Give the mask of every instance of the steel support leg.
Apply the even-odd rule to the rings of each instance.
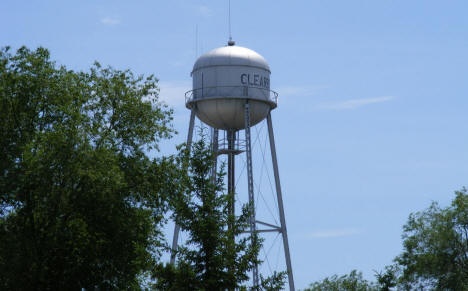
[[[250,130],[250,114],[249,103],[246,101],[244,114],[245,118],[245,131],[246,145],[247,165],[248,187],[249,200],[249,204],[251,208],[250,225],[251,236],[257,236],[256,230],[256,226],[254,198],[253,173],[252,160],[251,137]],[[256,263],[253,269],[253,280],[254,288],[258,288],[259,284],[258,271],[258,266]]]
[[[175,263],[175,260],[178,243],[178,239],[180,230],[180,226],[176,223],[175,224],[173,238],[170,263],[173,264]],[[193,135],[194,126],[195,118],[195,110],[193,109],[192,108],[190,117],[189,130],[187,138],[187,149],[190,154]]]
[[[270,144],[272,159],[276,189],[280,220],[281,226],[281,230],[283,241],[288,277],[290,291],[295,291],[294,282],[291,261],[289,247],[286,225],[284,211],[280,181],[278,167],[277,157],[274,138],[271,116],[270,112],[267,117],[268,129]]]
[[[233,130],[228,130],[227,132],[228,146],[228,193],[233,195],[232,196],[228,206],[229,212],[232,215],[236,214],[235,213],[235,151],[235,133],[237,133]]]
[[[228,167],[228,194],[230,195],[227,207],[230,218],[228,220],[228,224],[227,226],[230,233],[228,239],[230,242],[230,247],[235,249],[235,237],[233,231],[235,220],[235,140],[236,132],[233,130],[227,130],[228,152],[227,151]],[[234,265],[234,261],[229,265],[228,270],[231,274],[235,272]],[[228,260],[235,260],[235,257],[229,257]],[[232,248],[231,251],[235,251]],[[229,290],[234,290],[233,288]]]
[[[219,134],[219,130],[214,128],[213,129],[212,144],[213,160],[212,179],[212,183],[214,184],[216,183],[217,165],[218,145],[219,137],[218,139]]]

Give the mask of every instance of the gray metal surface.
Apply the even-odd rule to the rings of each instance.
[[[230,129],[227,133],[228,145],[228,149],[227,153],[228,157],[228,193],[232,195],[229,203],[228,208],[229,213],[233,216],[235,215],[235,157],[236,153],[235,148],[235,144],[236,132]],[[232,230],[232,226],[227,226]],[[234,236],[233,239],[234,241]]]
[[[212,178],[212,183],[214,184],[216,183],[217,167],[217,158],[219,147],[218,143],[219,141],[219,130],[217,129],[213,129],[212,144],[213,159]]]
[[[195,63],[192,72],[192,74],[199,69],[209,67],[215,66],[232,65],[245,66],[256,67],[265,70],[270,71],[269,65],[266,61],[261,55],[254,51],[250,49],[244,47],[238,46],[224,46],[212,50],[199,57]]]
[[[234,149],[235,151],[235,146],[236,132],[232,130],[227,131],[228,149],[228,192],[230,195],[227,207],[228,212],[231,218],[235,217],[235,154]],[[235,245],[235,236],[233,232],[235,222],[231,219],[228,219],[228,230],[230,231],[229,240],[231,241],[231,245]],[[235,272],[233,264],[228,266],[228,270],[231,274]]]
[[[199,119],[214,128],[229,130],[239,130],[244,128],[243,106],[248,99],[251,104],[250,112],[252,126],[265,119],[269,111],[276,107],[277,93],[270,91],[270,68],[262,56],[250,49],[233,45],[215,49],[201,56],[194,65],[192,73],[193,88],[186,97],[186,106],[190,109],[196,105],[196,114]]]
[[[224,98],[217,99],[201,99],[196,102],[196,113],[198,118],[211,127],[226,130],[240,130],[245,128],[244,115],[243,107],[245,103],[246,99]],[[268,103],[250,99],[251,109],[251,125],[254,125],[265,119],[271,107]]]
[[[250,128],[250,109],[249,104],[250,103],[246,102],[244,115],[245,119],[245,128],[246,150],[246,156],[248,184],[248,188],[249,206],[251,207],[250,220],[250,230],[253,236],[257,236],[256,229],[255,207],[254,192],[253,176],[252,155],[251,139]],[[254,288],[258,288],[259,284],[258,264],[255,264],[253,270],[253,284]],[[255,237],[252,237],[252,243],[254,243]]]
[[[180,230],[180,226],[176,223],[175,222],[174,230],[172,246],[171,254],[171,258],[170,260],[171,264],[175,264],[176,250],[177,252],[178,243],[178,239]],[[195,111],[191,110],[190,120],[189,125],[189,130],[187,140],[187,148],[189,152],[190,153],[193,136],[194,125],[195,119]]]
[[[287,269],[290,291],[295,291],[294,283],[292,267],[289,248],[286,224],[283,203],[281,187],[278,166],[276,151],[273,129],[271,117],[271,113],[269,113],[267,117],[268,130],[270,143],[270,147],[272,158],[273,167],[277,196],[278,208],[280,217],[281,231],[283,240],[283,244]]]

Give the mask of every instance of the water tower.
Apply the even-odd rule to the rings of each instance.
[[[227,155],[227,184],[229,193],[235,193],[235,156],[246,153],[247,187],[249,204],[254,206],[254,177],[252,167],[252,152],[251,127],[266,119],[275,184],[277,206],[280,225],[276,225],[256,220],[255,211],[251,214],[250,223],[250,231],[258,233],[267,232],[277,232],[282,235],[283,246],[290,290],[294,290],[294,285],[282,197],[272,122],[270,112],[277,107],[277,93],[270,90],[270,69],[264,58],[253,50],[235,45],[233,41],[229,41],[227,46],[215,49],[199,57],[195,63],[191,74],[193,81],[193,89],[186,93],[186,106],[191,112],[187,144],[189,149],[192,141],[195,117],[213,129],[213,149],[217,158],[222,155]],[[180,228],[176,224],[173,238],[171,262],[174,263]],[[255,266],[252,277],[254,285],[258,285],[258,266]],[[245,139],[239,147],[239,131],[244,131]],[[224,131],[225,142],[219,141],[220,131]],[[234,201],[231,201],[229,210],[234,213]]]

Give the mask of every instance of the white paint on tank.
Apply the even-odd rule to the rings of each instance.
[[[276,107],[276,93],[270,91],[270,69],[264,58],[252,50],[238,46],[230,45],[215,49],[201,56],[196,62],[192,70],[193,89],[187,97],[187,108],[194,108],[198,118],[212,127],[220,129],[233,129],[238,130],[244,128],[244,105],[248,101],[250,105],[250,114],[251,126],[256,124],[265,118],[270,110]]]

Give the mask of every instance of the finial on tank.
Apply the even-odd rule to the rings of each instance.
[[[235,41],[234,41],[230,38],[228,42],[228,46],[234,46],[235,45]]]

